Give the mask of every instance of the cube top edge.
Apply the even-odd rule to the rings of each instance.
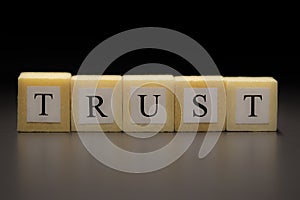
[[[218,75],[214,76],[213,75],[209,76],[175,76],[175,81],[189,81],[187,82],[196,81],[223,81],[223,76]]]
[[[19,79],[51,79],[68,79],[72,77],[71,73],[65,72],[22,72],[19,76],[18,80]]]
[[[93,81],[110,80],[114,80],[119,81],[117,80],[122,80],[122,76],[120,75],[74,75],[76,76],[72,76],[71,80],[74,81],[86,81],[90,80]]]
[[[157,81],[155,80],[159,81],[164,80],[162,81],[170,80],[174,80],[174,76],[172,75],[124,75],[123,78],[124,81],[136,80],[147,81]]]
[[[224,81],[227,82],[252,82],[250,83],[259,82],[277,82],[277,80],[275,78],[271,77],[224,77]]]

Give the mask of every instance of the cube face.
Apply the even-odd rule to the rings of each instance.
[[[70,132],[70,83],[71,73],[45,73],[25,72],[20,74],[18,81],[18,131],[23,132]]]
[[[124,75],[123,78],[123,130],[126,132],[173,132],[174,130],[174,77],[170,75]]]
[[[227,94],[227,131],[277,131],[277,81],[270,77],[229,77],[225,79]]]
[[[223,77],[219,76],[179,76],[175,78],[175,131],[195,132],[202,131],[221,131],[225,129],[226,105],[226,95]]]
[[[120,132],[122,129],[122,77],[117,75],[80,75],[76,76],[73,76],[71,80],[72,103],[71,120],[71,131],[108,132]]]

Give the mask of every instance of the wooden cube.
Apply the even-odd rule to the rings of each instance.
[[[70,83],[71,73],[47,73],[25,72],[20,74],[18,81],[18,131],[23,132],[70,132]]]
[[[122,77],[118,75],[79,75],[71,77],[72,104],[71,121],[71,131],[87,131],[91,132],[95,131],[112,132],[120,132],[122,129]]]
[[[270,77],[226,77],[225,80],[227,92],[227,124],[226,129],[229,131],[277,131],[277,82],[274,78]]]
[[[174,130],[174,77],[170,75],[124,75],[123,78],[123,130],[126,132],[173,132]]]
[[[202,131],[221,131],[225,129],[226,105],[226,94],[225,87],[222,76],[176,76],[175,79],[175,131],[195,132]]]

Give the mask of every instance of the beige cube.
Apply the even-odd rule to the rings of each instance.
[[[120,132],[122,129],[122,77],[118,75],[79,75],[71,77],[72,104],[71,121],[71,131],[108,132]]]
[[[220,131],[225,130],[226,104],[226,93],[224,84],[222,76],[176,76],[175,79],[175,131],[193,132]]]
[[[18,131],[23,132],[70,132],[70,83],[71,73],[55,73],[37,72],[25,72],[20,74],[18,81]]]
[[[123,78],[123,130],[126,132],[174,132],[174,78],[172,75],[124,75]]]
[[[274,78],[270,77],[227,77],[225,79],[227,94],[227,124],[226,129],[229,131],[277,131],[277,82]]]

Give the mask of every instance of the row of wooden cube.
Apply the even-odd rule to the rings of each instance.
[[[81,75],[73,76],[69,73],[48,73],[26,72],[20,74],[18,81],[18,132],[68,132],[72,131],[137,132],[208,131],[277,131],[277,81],[270,77],[233,77],[211,76],[180,76],[174,77],[170,75],[127,75],[123,76],[113,75]]]

